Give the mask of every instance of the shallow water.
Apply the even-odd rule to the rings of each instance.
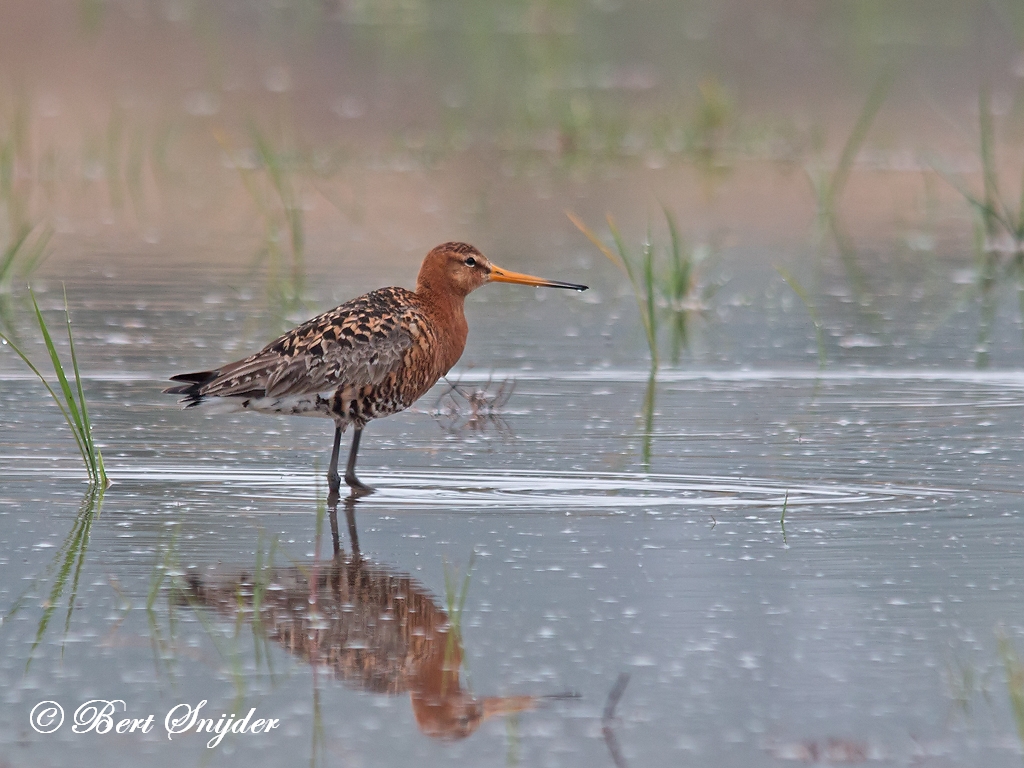
[[[5,648],[0,667],[5,699],[0,742],[16,764],[84,765],[144,758],[153,765],[280,763],[404,765],[412,761],[482,765],[775,765],[795,762],[1017,765],[1022,751],[1011,710],[1013,643],[1021,644],[1021,414],[1024,376],[1013,370],[980,371],[941,363],[948,340],[971,330],[958,325],[914,348],[927,364],[896,367],[900,346],[864,347],[865,362],[815,369],[812,332],[800,308],[762,302],[704,326],[705,351],[660,372],[651,390],[629,298],[599,283],[600,304],[583,296],[485,288],[469,307],[473,340],[455,376],[467,390],[515,384],[508,402],[491,416],[454,408],[443,384],[410,411],[369,425],[360,456],[361,477],[379,490],[352,508],[363,565],[354,563],[344,504],[336,519],[342,560],[335,566],[323,480],[331,427],[316,420],[185,413],[159,391],[167,374],[236,357],[268,336],[266,306],[231,287],[246,277],[213,269],[183,283],[162,275],[129,283],[115,269],[67,285],[95,426],[114,485],[91,505],[73,443],[39,386],[7,355],[1,360],[4,437],[0,450]],[[280,719],[271,734],[228,735],[213,751],[194,733],[167,738],[162,719],[173,706],[207,700],[204,712]],[[156,715],[150,734],[72,734],[73,708],[90,699],[122,699],[129,718]],[[29,730],[29,711],[44,698],[64,705],[69,723],[50,737]],[[463,714],[431,717],[421,702],[435,677]],[[532,710],[481,719],[487,697],[531,697]],[[760,325],[774,328],[776,366],[761,365]],[[629,679],[611,718],[602,720],[610,692],[624,672]],[[57,307],[54,286],[42,286],[44,307]],[[102,290],[116,278],[130,303]],[[570,335],[541,333],[543,326],[575,329]],[[331,304],[330,285],[310,310]]]

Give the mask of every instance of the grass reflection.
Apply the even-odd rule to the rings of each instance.
[[[321,693],[318,676],[314,673],[312,708],[313,713],[310,758],[310,768],[323,764],[327,753],[327,747],[326,736],[320,699]]]
[[[997,633],[998,650],[1003,663],[1006,674],[1007,686],[1012,712],[1021,744],[1024,745],[1024,665],[1021,661],[1013,644],[1005,632],[1000,629]]]
[[[156,605],[164,584],[169,581],[173,584],[174,575],[178,569],[177,548],[179,526],[175,526],[170,535],[170,540],[165,546],[163,554],[155,563],[151,573],[145,608],[155,668],[158,676],[169,671],[175,657],[174,650],[174,641],[176,634],[176,615],[173,601],[168,601],[167,617],[168,635],[166,640],[161,630]]]
[[[785,520],[788,509],[788,500],[789,492],[787,488],[784,496],[780,518],[780,527],[784,541],[784,545],[788,546],[788,541],[785,529]]]
[[[613,727],[616,721],[615,713],[619,702],[623,695],[628,684],[630,677],[628,673],[620,673],[608,696],[602,716],[602,734],[613,762],[617,768],[626,768],[628,764],[623,755]]]
[[[251,597],[253,612],[251,624],[255,661],[258,670],[265,662],[269,673],[273,678],[272,655],[269,651],[266,635],[261,625],[261,607],[272,584],[274,559],[278,544],[277,537],[272,538],[265,551],[264,533],[261,529],[258,539],[252,576]],[[238,623],[236,627],[236,636],[242,624]],[[237,598],[241,601],[245,597],[240,593]]]
[[[58,608],[67,596],[61,651],[62,658],[76,602],[82,571],[88,548],[92,524],[100,512],[103,496],[103,487],[91,486],[83,497],[71,528],[46,571],[43,578],[48,581],[52,578],[52,584],[42,604],[43,610],[25,667],[27,672]],[[20,596],[4,618],[5,622],[16,615],[24,606],[28,597],[28,593]]]
[[[276,536],[267,541],[264,532],[259,530],[253,566],[237,585],[236,602],[249,601],[255,608],[247,623],[240,614],[229,632],[220,631],[201,611],[196,611],[197,619],[223,662],[237,692],[233,704],[238,709],[245,700],[247,675],[241,643],[245,627],[250,627],[252,635],[254,664],[257,671],[265,667],[271,681],[275,678],[272,655],[269,650],[266,636],[261,627],[259,608],[271,583],[273,563],[278,545]],[[183,605],[199,609],[177,558],[176,531],[161,560],[154,567],[147,604],[147,613],[150,617],[150,631],[155,653],[162,657],[173,656],[173,641],[176,635],[176,606]],[[161,591],[168,595],[168,624],[170,643],[164,643],[152,606]]]
[[[445,587],[445,599],[448,613],[449,625],[445,646],[443,668],[449,676],[453,671],[457,676],[460,667],[464,665],[462,657],[462,616],[470,583],[475,556],[475,550],[470,556],[461,585],[458,584],[458,572],[444,559],[443,564]],[[446,676],[442,679],[442,696],[450,681],[450,677]]]
[[[649,472],[651,467],[654,427],[655,407],[657,388],[657,382],[656,371],[652,368],[649,376],[644,395],[642,416],[643,421],[641,458],[644,470]]]

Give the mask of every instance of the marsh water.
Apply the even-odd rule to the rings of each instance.
[[[1024,599],[1019,578],[1022,374],[1010,369],[978,371],[943,356],[953,331],[917,347],[926,362],[907,366],[891,345],[865,346],[857,364],[816,367],[813,331],[802,308],[729,301],[759,283],[737,280],[721,300],[738,308],[707,330],[703,358],[661,371],[651,386],[636,322],[604,323],[633,304],[610,280],[580,295],[490,286],[471,297],[471,343],[454,378],[468,392],[515,385],[505,405],[491,415],[455,405],[444,383],[411,411],[370,425],[359,460],[363,478],[379,490],[351,507],[368,586],[356,590],[344,504],[337,514],[344,590],[309,586],[335,566],[324,479],[331,428],[326,422],[183,411],[159,391],[167,374],[229,358],[262,332],[260,302],[236,288],[247,276],[213,268],[182,281],[157,271],[147,280],[114,258],[67,285],[86,391],[113,486],[91,503],[70,435],[34,379],[4,360],[3,527],[5,624],[3,744],[13,763],[80,765],[144,757],[149,765],[280,763],[296,758],[327,764],[614,764],[602,716],[619,675],[630,676],[609,724],[618,759],[629,764],[769,765],[789,760],[1008,765],[1020,761],[1006,667]],[[457,721],[419,722],[410,667],[442,661],[408,647],[418,625],[393,613],[412,589],[432,626],[419,636],[443,648],[456,611],[461,673],[448,693],[481,703],[499,697],[537,697],[533,709],[473,720],[460,740]],[[72,709],[91,699],[122,699],[130,717],[158,716],[151,734],[33,734],[28,711],[45,698]],[[195,733],[167,738],[162,718],[174,705],[204,701],[216,715],[248,712],[281,719],[280,730],[264,736],[230,735],[212,751]],[[63,306],[55,282],[38,284],[43,308]],[[311,301],[327,307],[332,287]],[[384,637],[387,621],[405,628]]]
[[[0,236],[16,267],[33,261],[9,245],[22,235],[46,260],[0,277],[0,328],[51,377],[27,287],[29,282],[67,365],[66,294],[83,388],[111,487],[91,489],[70,429],[40,382],[5,345],[0,353],[0,764],[14,766],[198,765],[773,766],[794,764],[1016,766],[1024,759],[1024,460],[1024,375],[1020,257],[956,188],[982,189],[977,117],[991,106],[1000,130],[1001,179],[1019,179],[1020,45],[1001,3],[950,3],[945,10],[795,12],[787,3],[694,3],[649,3],[643,13],[614,3],[513,3],[492,18],[471,3],[290,4],[84,3],[69,17],[26,1],[0,10],[0,58],[21,80],[1,83]],[[377,491],[356,500],[330,500],[325,479],[332,429],[328,421],[183,410],[161,391],[169,376],[242,358],[297,322],[380,285],[413,285],[419,259],[433,244],[470,239],[502,267],[591,285],[585,294],[490,284],[466,300],[471,339],[457,368],[410,410],[368,425],[359,455],[359,476]],[[634,258],[651,242],[659,278],[671,261],[666,209],[681,232],[693,271],[684,303],[660,296],[654,314],[661,365],[652,368],[637,289],[562,213],[580,215],[610,248],[615,222]],[[833,211],[814,198],[876,78],[883,49],[898,74]],[[195,713],[201,718],[265,721],[258,733],[168,732],[166,719]],[[45,714],[60,704],[66,720],[50,734]]]

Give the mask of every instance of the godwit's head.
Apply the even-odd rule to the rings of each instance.
[[[506,282],[534,286],[563,288],[581,291],[587,290],[587,286],[545,279],[502,269],[493,264],[474,246],[458,242],[448,242],[434,248],[425,256],[417,281],[417,292],[437,292],[463,298],[471,292],[488,282]]]

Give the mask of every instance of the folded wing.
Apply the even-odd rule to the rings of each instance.
[[[184,401],[188,407],[197,404],[207,397],[240,398],[282,397],[331,392],[341,385],[359,387],[378,384],[393,371],[400,370],[413,340],[408,330],[418,319],[418,313],[400,293],[411,293],[401,289],[391,288],[372,292],[315,317],[272,342],[256,354],[213,371],[176,375],[171,380],[187,382],[184,386],[171,387],[165,392],[185,395]]]

